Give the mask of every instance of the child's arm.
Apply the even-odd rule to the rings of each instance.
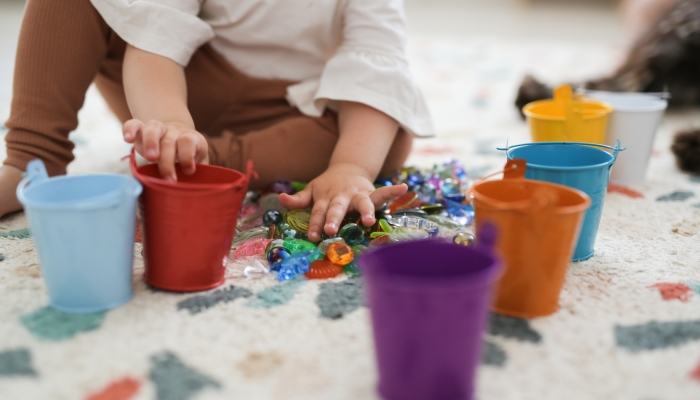
[[[406,192],[406,185],[384,187],[375,190],[373,183],[379,173],[398,131],[398,123],[384,113],[363,104],[351,102],[341,102],[339,110],[339,123],[340,137],[332,156],[329,167],[324,173],[309,183],[304,190],[292,196],[284,194],[280,196],[281,204],[288,208],[300,208],[309,207],[313,203],[312,217],[309,226],[309,240],[318,241],[322,230],[331,235],[337,233],[341,221],[349,209],[358,211],[362,217],[362,223],[367,226],[375,224],[374,207]]]
[[[195,130],[193,121],[187,107],[187,93],[185,76],[183,67],[168,58],[144,51],[129,45],[125,53],[123,69],[123,78],[126,96],[133,118],[125,123],[123,129],[124,140],[134,144],[137,152],[152,162],[158,162],[160,173],[165,179],[176,180],[175,166],[176,158],[187,175],[195,172],[195,163],[208,163],[208,147],[205,137]]]

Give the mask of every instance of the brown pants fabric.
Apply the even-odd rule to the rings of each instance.
[[[93,80],[110,107],[122,123],[131,118],[122,83],[122,63],[126,45],[109,27],[88,0],[30,0],[27,4],[21,29],[15,68],[11,114],[6,124],[9,129],[6,139],[8,156],[4,163],[24,170],[28,161],[38,157],[45,162],[50,175],[65,174],[68,163],[73,160],[73,146],[67,135],[77,127],[77,114],[83,103],[87,89]],[[209,144],[210,163],[242,171],[247,160],[253,160],[260,179],[252,183],[253,188],[264,187],[280,179],[310,181],[326,169],[338,138],[338,126],[336,114],[328,110],[319,118],[305,116],[289,105],[285,98],[287,86],[294,82],[253,78],[239,72],[209,46],[205,45],[196,52],[185,70],[188,93],[188,106],[197,130],[205,135]],[[401,129],[384,164],[382,173],[389,173],[400,168],[409,153],[412,139]]]

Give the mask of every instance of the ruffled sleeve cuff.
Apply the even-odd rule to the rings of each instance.
[[[429,137],[435,135],[430,115],[423,98],[410,73],[406,60],[391,53],[372,50],[341,48],[327,63],[320,78],[304,81],[288,88],[288,100],[305,114],[312,116],[320,116],[326,107],[336,110],[338,101],[351,101],[364,104],[383,112],[396,120],[407,132],[420,137]]]
[[[211,27],[197,16],[199,9],[198,0],[173,0],[170,5],[164,5],[146,0],[91,0],[91,2],[109,26],[126,42],[135,47],[170,59],[182,66],[186,66],[194,53],[200,46],[214,38],[214,33]]]

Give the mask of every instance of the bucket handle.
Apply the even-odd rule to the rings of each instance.
[[[117,206],[122,202],[123,198],[134,194],[129,192],[129,185],[125,182],[118,190],[114,190],[107,193],[84,200],[72,206],[62,205],[43,205],[42,207],[65,209],[82,209],[94,207],[107,207],[109,208]],[[49,179],[44,163],[39,159],[34,159],[27,164],[26,171],[23,175],[24,177],[17,187],[16,193],[18,198],[22,203],[26,203],[25,189],[30,185],[40,183]]]
[[[594,147],[598,147],[607,150],[612,151],[613,161],[610,165],[611,168],[613,163],[614,164],[618,156],[619,152],[626,150],[626,148],[620,147],[620,142],[618,138],[614,147],[607,145],[594,143],[580,142],[538,142],[524,143],[512,145],[508,145],[506,142],[506,147],[497,147],[496,149],[500,151],[504,151],[508,152],[512,149],[525,146],[558,144],[565,145],[578,145]]]
[[[44,181],[49,179],[49,177],[44,164],[40,159],[34,159],[29,162],[26,167],[26,170],[23,174],[23,178],[19,184],[16,190],[17,197],[23,202],[25,198],[24,194],[25,188],[31,184],[36,184]]]

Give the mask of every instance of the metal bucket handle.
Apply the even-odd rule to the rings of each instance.
[[[537,145],[549,145],[553,144],[570,145],[580,145],[592,147],[597,147],[602,148],[606,150],[612,151],[613,160],[609,167],[612,168],[612,166],[615,162],[618,156],[619,152],[626,150],[626,148],[621,148],[619,138],[614,147],[607,145],[594,143],[580,142],[539,142],[523,143],[514,145],[510,145],[506,144],[506,147],[497,147],[497,150],[507,152],[514,148]]]
[[[73,205],[59,204],[42,204],[41,208],[70,209],[79,209],[109,207],[109,208],[117,206],[126,198],[133,195],[129,189],[129,185],[125,182],[119,189],[78,202]],[[19,200],[25,205],[28,201],[24,192],[29,185],[41,183],[49,179],[44,163],[39,159],[34,159],[27,164],[26,171],[23,175],[24,177],[17,187],[16,193]]]

